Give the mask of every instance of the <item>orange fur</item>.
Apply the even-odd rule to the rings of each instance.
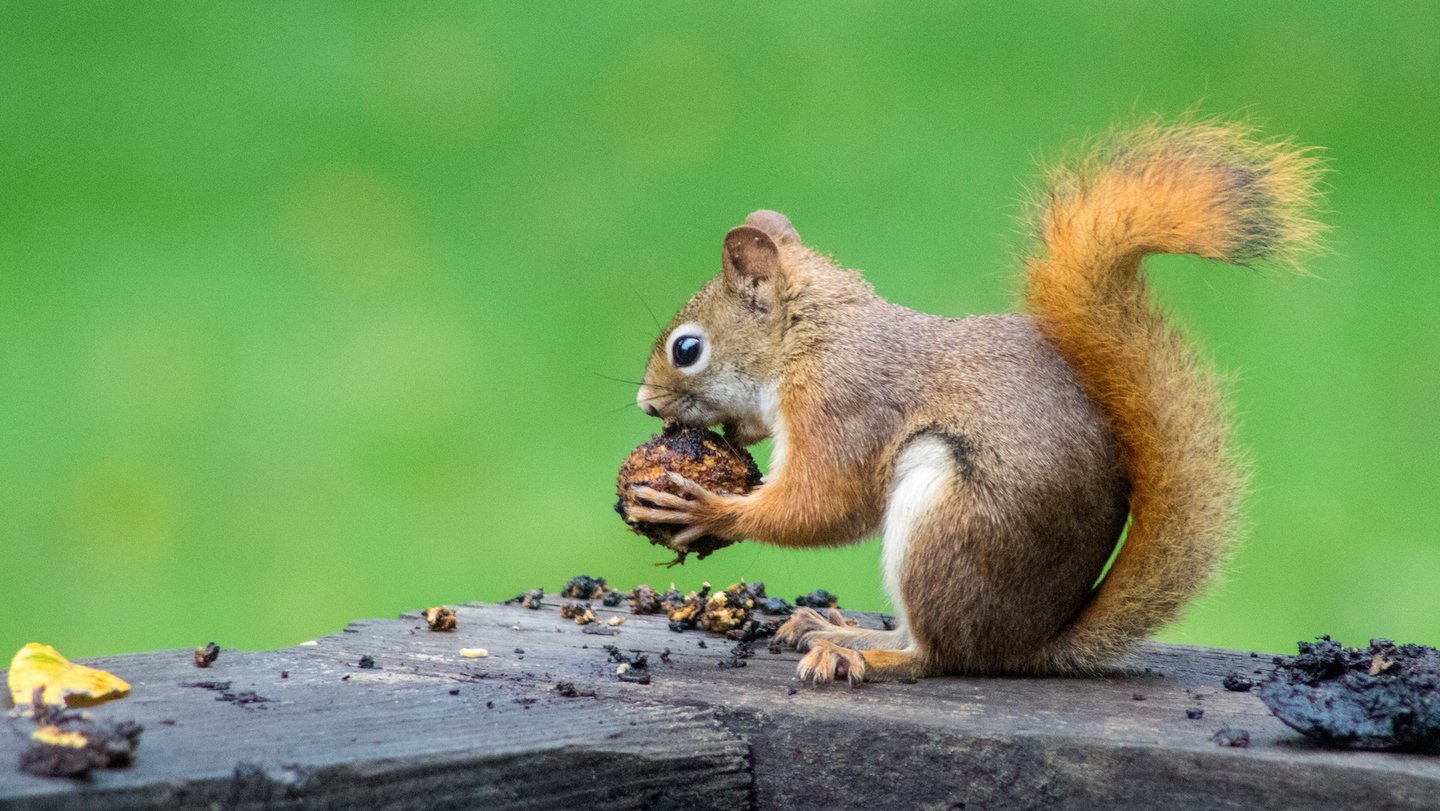
[[[1214,373],[1199,362],[1148,299],[1139,270],[1142,257],[1155,253],[1189,253],[1236,264],[1262,262],[1293,267],[1298,253],[1311,246],[1320,228],[1305,213],[1313,201],[1317,162],[1303,151],[1253,140],[1243,127],[1198,124],[1145,128],[1113,139],[1076,169],[1055,172],[1040,224],[1046,254],[1029,261],[1026,301],[1041,330],[1076,371],[1120,443],[1122,463],[1132,483],[1130,528],[1125,545],[1091,603],[1035,664],[1043,670],[1084,670],[1115,657],[1133,642],[1174,618],[1181,606],[1199,591],[1229,553],[1246,474],[1231,444],[1231,429]]]

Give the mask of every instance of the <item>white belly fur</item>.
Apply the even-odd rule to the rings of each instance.
[[[901,586],[902,573],[914,528],[933,503],[942,496],[955,474],[953,458],[947,445],[939,439],[922,436],[911,442],[902,452],[897,462],[883,520],[882,563],[886,590],[897,615],[905,617],[905,609]]]

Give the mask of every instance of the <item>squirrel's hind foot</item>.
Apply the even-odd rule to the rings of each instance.
[[[909,650],[857,650],[846,648],[824,639],[815,640],[810,650],[797,665],[797,677],[817,685],[844,678],[853,686],[866,681],[882,681],[900,679],[916,679],[930,674],[919,654]]]
[[[797,675],[801,680],[819,685],[839,679],[846,679],[852,686],[865,681],[867,668],[864,658],[860,652],[840,646],[825,640],[817,640],[797,665]]]

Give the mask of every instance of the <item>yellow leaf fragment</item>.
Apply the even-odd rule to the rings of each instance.
[[[31,738],[35,741],[44,745],[69,747],[78,749],[83,748],[88,744],[88,740],[84,734],[79,732],[67,732],[54,725],[45,725],[31,733]]]
[[[13,704],[18,707],[32,706],[35,690],[42,690],[42,702],[47,705],[67,705],[73,707],[93,706],[129,694],[130,686],[127,682],[105,671],[72,663],[50,646],[32,642],[24,646],[12,660],[8,675],[8,684]]]

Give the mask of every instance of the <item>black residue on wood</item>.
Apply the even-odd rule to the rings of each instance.
[[[631,615],[628,607],[591,606],[603,619],[624,614],[623,635],[600,641],[558,616],[553,600],[541,614],[516,606],[461,605],[457,634],[409,633],[416,619],[363,621],[314,645],[269,652],[225,652],[222,680],[197,683],[188,650],[109,658],[95,663],[133,683],[132,696],[99,708],[146,725],[144,750],[128,771],[98,773],[91,783],[36,778],[17,769],[24,737],[0,734],[0,808],[283,807],[421,806],[428,803],[491,808],[541,806],[575,808],[888,808],[897,805],[942,808],[1307,808],[1432,808],[1440,790],[1440,756],[1340,751],[1312,745],[1272,716],[1254,694],[1219,689],[1224,676],[1259,664],[1246,653],[1147,644],[1125,665],[1095,678],[931,678],[917,683],[811,686],[795,681],[796,651],[771,652],[752,642],[745,668],[721,668],[739,643],[695,628],[681,646],[662,615]],[[649,686],[621,683],[615,670],[644,656]],[[504,653],[483,659],[462,659],[462,645]],[[383,662],[384,670],[355,670],[361,654]],[[857,614],[863,628],[880,628],[878,615]],[[1204,719],[1183,718],[1203,695]],[[260,704],[239,703],[246,691],[271,700]],[[1248,749],[1232,745],[1239,731],[1248,732]],[[620,662],[596,643],[615,642]]]

